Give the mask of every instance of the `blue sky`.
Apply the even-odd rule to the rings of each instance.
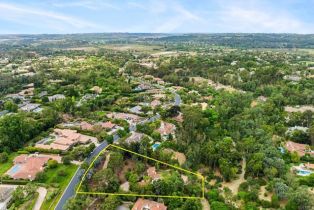
[[[287,33],[314,33],[314,0],[12,0],[4,1],[0,0],[0,34],[10,34],[71,33],[110,32],[140,32],[163,33],[222,33],[226,32]]]

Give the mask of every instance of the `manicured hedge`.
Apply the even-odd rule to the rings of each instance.
[[[2,184],[12,184],[21,185],[25,185],[30,181],[24,180],[20,180],[6,179],[2,179],[2,180],[0,179]]]
[[[24,150],[31,153],[38,152],[45,153],[60,154],[65,154],[67,153],[60,150],[52,149],[45,149],[33,147],[27,147],[25,148],[24,149]]]

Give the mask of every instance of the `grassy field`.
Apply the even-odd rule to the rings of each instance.
[[[155,53],[160,52],[165,50],[162,46],[154,45],[150,45],[132,44],[109,44],[107,45],[101,46],[101,48],[109,49],[114,50],[125,51],[129,51],[145,53]]]
[[[13,159],[19,154],[15,153],[11,153],[10,155],[9,153],[9,158],[7,162],[5,163],[0,163],[0,176],[1,176],[8,170],[13,166]]]
[[[313,55],[314,53],[314,49],[298,49],[299,51],[308,53]]]
[[[58,164],[57,168],[49,169],[45,172],[45,180],[43,183],[47,185],[52,187],[48,188],[48,193],[43,204],[41,209],[46,210],[50,209],[54,209],[63,192],[72,178],[78,167],[77,165],[68,165]]]

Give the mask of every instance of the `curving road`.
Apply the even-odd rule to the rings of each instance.
[[[173,92],[175,96],[174,106],[175,105],[176,106],[180,106],[181,104],[181,100],[182,102],[180,95],[175,92]]]
[[[55,208],[55,210],[63,210],[63,208],[67,200],[68,200],[75,195],[76,187],[79,182],[80,182],[81,178],[84,173],[84,169],[83,169],[80,167],[79,167],[74,175],[71,180],[67,187],[63,193]],[[91,163],[91,161],[109,144],[105,141],[104,141],[97,147],[94,150],[86,160],[87,163]]]

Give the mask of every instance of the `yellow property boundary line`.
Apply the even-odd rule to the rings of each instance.
[[[141,197],[145,197],[166,198],[173,198],[192,199],[200,199],[204,198],[205,194],[205,178],[201,174],[197,173],[178,167],[158,160],[144,155],[139,154],[121,147],[111,144],[109,144],[96,156],[88,168],[85,172],[80,182],[76,191],[76,194],[95,195],[109,195],[124,196]],[[103,152],[109,148],[109,147],[113,147],[136,155],[168,166],[187,173],[195,175],[202,180],[202,197],[192,196],[177,196],[157,195],[139,194],[135,194],[115,193],[95,192],[85,192],[79,191],[84,180],[88,172],[94,164],[94,163]]]

